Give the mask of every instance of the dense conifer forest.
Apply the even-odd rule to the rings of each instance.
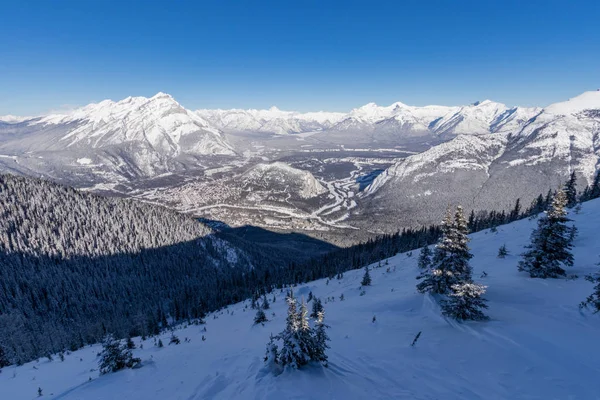
[[[216,233],[199,221],[164,208],[122,199],[101,197],[37,179],[0,174],[0,353],[3,363],[20,363],[61,351],[77,349],[87,344],[99,342],[107,333],[119,337],[153,335],[173,323],[202,317],[207,312],[272,289],[326,277],[333,278],[348,270],[359,268],[390,256],[435,243],[443,231],[437,226],[407,229],[307,260],[293,252],[274,252],[272,247],[250,242],[236,235]],[[535,214],[548,207],[552,193],[541,196],[522,212],[518,199],[512,211],[472,213],[467,226],[471,232],[493,227]],[[583,192],[582,201],[600,196],[600,192],[595,183]]]

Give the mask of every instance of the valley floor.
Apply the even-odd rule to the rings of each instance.
[[[418,251],[398,255],[372,267],[373,285],[361,296],[360,282],[363,270],[346,272],[341,280],[320,280],[295,287],[296,297],[307,296],[309,292],[323,299],[330,331],[329,369],[316,365],[274,376],[263,367],[263,358],[269,335],[278,333],[285,326],[285,293],[275,291],[276,301],[266,313],[270,321],[263,326],[253,326],[254,310],[249,309],[248,302],[233,305],[206,318],[206,325],[182,327],[176,331],[182,344],[168,346],[170,333],[161,335],[165,348],[154,347],[154,339],[148,339],[133,353],[144,361],[141,368],[100,376],[97,370],[99,344],[66,355],[65,361],[44,359],[17,367],[6,367],[0,375],[0,398],[14,400],[37,398],[38,386],[46,399],[174,399],[183,400],[218,399],[580,399],[600,399],[600,314],[579,311],[578,305],[592,290],[592,284],[584,280],[582,276],[599,269],[600,241],[600,200],[585,203],[580,214],[572,216],[579,231],[574,250],[575,266],[567,271],[580,277],[573,280],[548,280],[532,279],[517,271],[518,256],[528,242],[535,221],[525,220],[472,235],[474,278],[489,287],[487,293],[489,322],[458,323],[440,316],[439,308],[431,297],[417,293],[415,289]],[[497,250],[504,243],[511,254],[504,259],[497,259]],[[422,331],[416,346],[410,347],[415,335]],[[480,278],[484,270],[488,276]]]

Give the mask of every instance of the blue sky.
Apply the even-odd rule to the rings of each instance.
[[[457,1],[273,1],[167,1],[107,0],[51,1],[2,0],[0,7],[0,114],[32,115],[109,98],[116,100],[132,95],[150,96],[160,91],[170,93],[187,108],[265,108],[275,105],[283,109],[345,111],[372,101],[384,105],[399,101],[413,105],[437,104],[450,105],[465,104],[488,98],[511,105],[546,105],[600,87],[600,6],[598,1]]]

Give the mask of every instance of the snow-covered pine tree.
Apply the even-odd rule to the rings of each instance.
[[[365,267],[365,272],[362,279],[361,284],[363,286],[370,286],[372,282],[368,266]]]
[[[268,321],[268,320],[265,313],[262,308],[258,308],[257,312],[254,319],[254,324],[260,324]]]
[[[308,356],[306,363],[314,358],[315,348],[315,343],[313,335],[313,330],[309,324],[308,309],[305,301],[302,298],[299,316],[299,328],[297,332],[298,343],[303,359],[304,359]]]
[[[469,264],[469,260],[473,257],[468,248],[468,228],[462,207],[458,206],[453,216],[449,208],[442,223],[442,235],[435,249],[430,269],[423,272],[416,278],[422,281],[417,284],[418,291],[422,293],[429,292],[436,294],[445,294],[449,292],[452,285],[459,283],[468,283],[472,281],[472,270]]]
[[[132,351],[124,344],[122,344],[120,340],[115,339],[112,335],[107,335],[103,342],[103,349],[100,356],[99,364],[100,374],[105,374],[117,371],[126,368],[132,368],[138,365],[142,361],[138,358],[133,357]]]
[[[327,343],[330,339],[326,331],[330,327],[324,323],[324,310],[319,311],[316,320],[315,318],[314,341],[314,345],[313,360],[322,363],[327,367],[328,357],[325,350],[329,348],[329,346]]]
[[[418,262],[418,266],[421,271],[428,270],[431,264],[431,257],[432,253],[428,246],[424,246],[421,250],[419,255]]]
[[[312,308],[310,316],[312,319],[316,320],[318,317],[319,312],[323,312],[324,310],[322,303],[320,298],[314,298],[314,300],[312,304]]]
[[[531,236],[531,244],[527,246],[529,250],[522,255],[523,259],[519,263],[518,267],[519,271],[525,271],[529,273],[531,277],[538,278],[555,278],[566,275],[566,271],[560,265],[573,266],[574,260],[571,251],[575,228],[566,225],[566,223],[571,220],[566,217],[566,212],[565,207],[567,203],[567,198],[565,192],[561,190],[556,193],[553,199],[550,208],[538,219],[538,227],[533,232]]]
[[[591,308],[595,314],[596,313],[600,312],[600,272],[596,272],[598,273],[587,275],[585,279],[595,284],[592,294],[591,294],[580,304],[580,308]]]
[[[486,300],[481,297],[485,292],[486,286],[468,282],[470,283],[453,284],[448,299],[441,301],[442,309],[442,313],[447,316],[460,320],[484,320],[488,319],[481,309],[487,308]]]
[[[269,342],[267,343],[266,352],[264,359],[266,365],[270,368],[275,368],[279,364],[279,360],[278,347],[275,341],[276,338],[271,334]]]
[[[300,341],[300,336],[299,332],[301,328],[302,321],[297,309],[297,303],[292,291],[291,288],[286,299],[288,306],[288,312],[286,320],[286,327],[276,338],[282,341],[282,347],[279,354],[279,361],[282,366],[289,366],[292,368],[296,369],[308,363],[311,355],[301,348]]]

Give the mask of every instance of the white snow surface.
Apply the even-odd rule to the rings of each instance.
[[[249,302],[232,305],[225,310],[208,315],[205,334],[200,326],[179,327],[175,332],[181,340],[181,345],[167,345],[170,333],[161,335],[165,348],[155,347],[151,338],[133,353],[144,361],[141,368],[99,376],[97,369],[99,344],[66,355],[65,361],[41,359],[18,367],[5,367],[0,376],[1,399],[22,400],[36,399],[38,386],[43,389],[43,398],[67,400],[156,399],[192,400],[209,399],[501,399],[552,399],[591,400],[600,398],[600,344],[600,315],[579,311],[578,304],[592,291],[592,284],[582,279],[585,274],[598,270],[600,242],[600,199],[584,204],[581,214],[571,216],[580,232],[574,244],[575,265],[567,271],[580,277],[574,280],[532,279],[517,271],[518,255],[527,243],[535,221],[523,220],[498,228],[497,234],[488,230],[471,235],[472,264],[476,281],[487,286],[490,321],[459,323],[442,317],[438,306],[430,296],[415,291],[418,251],[398,255],[382,262],[381,269],[372,264],[373,285],[360,295],[361,270],[346,272],[341,280],[320,280],[295,287],[297,297],[307,296],[310,291],[323,299],[331,337],[328,368],[315,365],[275,376],[265,368],[262,360],[269,335],[281,331],[285,324],[285,296],[276,290],[277,300],[266,313],[270,321],[263,326],[253,326],[254,311],[245,307]],[[497,250],[504,243],[510,252],[506,259],[497,259]],[[410,345],[417,332],[423,332],[416,345]],[[333,295],[336,301],[324,301]],[[480,278],[484,270],[489,276]]]
[[[77,109],[65,114],[51,114],[30,123],[32,124],[47,125],[70,124],[75,125],[61,140],[67,147],[79,144],[88,145],[94,148],[130,142],[146,142],[156,151],[173,156],[186,152],[197,154],[235,154],[229,145],[223,138],[220,131],[211,126],[198,115],[185,109],[168,94],[160,92],[151,98],[141,97],[129,97],[120,101],[106,100]]]
[[[596,109],[594,110],[600,109],[600,89],[596,91],[589,91],[585,92],[580,95],[563,102],[555,103],[549,106],[544,109],[545,113],[562,115],[578,113],[585,110]]]

